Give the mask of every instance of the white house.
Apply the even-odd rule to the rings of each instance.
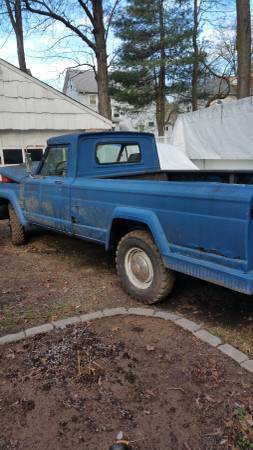
[[[112,109],[112,120],[115,130],[144,131],[152,132],[157,135],[156,119],[155,114],[155,105],[151,105],[140,110],[138,110],[127,104],[119,103],[112,99],[111,103]],[[65,94],[91,108],[95,111],[98,111],[98,90],[94,72],[93,70],[89,70],[85,71],[72,69],[67,69],[64,84],[63,91]],[[169,136],[172,130],[170,123],[165,128],[165,133]]]
[[[29,75],[24,73],[14,66],[1,59],[0,60],[0,164],[15,164],[23,162],[26,149],[31,152],[33,160],[40,159],[48,138],[57,135],[87,130],[106,130],[112,128],[112,123],[100,115],[92,108],[85,106],[35,78]]]

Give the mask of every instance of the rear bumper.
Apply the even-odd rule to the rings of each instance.
[[[163,255],[163,260],[166,267],[173,270],[207,281],[248,295],[253,295],[253,272],[243,272],[237,269],[230,268],[216,264],[211,262],[180,255],[170,255]]]

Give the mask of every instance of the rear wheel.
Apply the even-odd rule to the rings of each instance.
[[[125,235],[121,240],[118,245],[116,256],[116,261],[117,271],[124,289],[129,295],[145,304],[153,304],[158,302],[165,298],[173,289],[175,278],[174,273],[166,268],[163,263],[158,249],[149,232],[140,230],[136,230]]]
[[[14,209],[10,204],[8,208],[9,212],[9,220],[11,232],[11,240],[13,245],[18,246],[25,244],[26,238],[26,236],[24,228],[20,222],[19,221]]]

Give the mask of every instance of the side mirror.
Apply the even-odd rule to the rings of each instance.
[[[25,156],[25,161],[26,171],[30,176],[32,173],[32,160],[31,155],[30,153],[26,153]]]

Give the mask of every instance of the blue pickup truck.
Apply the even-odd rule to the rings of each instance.
[[[115,248],[117,270],[123,287],[128,294],[144,303],[155,303],[166,297],[173,288],[176,273],[180,272],[248,294],[253,294],[253,177],[251,172],[232,171],[161,171],[154,135],[146,133],[133,133],[102,132],[60,136],[49,139],[47,150],[33,175],[24,167],[7,167],[0,170],[2,181],[0,185],[0,219],[9,219],[13,245],[25,244],[27,235],[34,226],[52,230],[102,244],[107,250]]]

